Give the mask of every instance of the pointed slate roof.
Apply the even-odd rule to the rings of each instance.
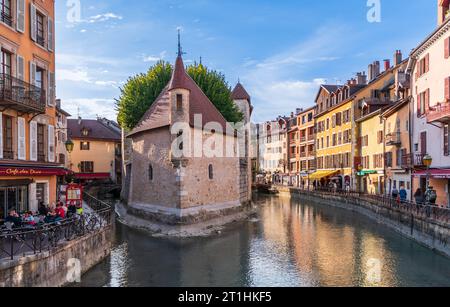
[[[159,128],[171,125],[170,118],[170,91],[178,89],[184,89],[190,92],[189,106],[190,116],[190,125],[194,127],[194,116],[201,113],[203,122],[202,126],[210,122],[217,122],[223,127],[223,131],[226,131],[227,124],[226,120],[191,77],[186,73],[183,61],[181,55],[176,58],[175,68],[172,74],[172,77],[169,83],[152,105],[135,128],[130,132],[129,136],[142,132]]]
[[[251,102],[251,97],[240,82],[239,81],[232,92],[232,96],[231,96],[233,100],[246,100],[249,102]]]

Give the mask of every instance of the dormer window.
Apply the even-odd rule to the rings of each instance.
[[[86,137],[89,135],[89,130],[87,128],[83,128],[82,131],[82,135]]]

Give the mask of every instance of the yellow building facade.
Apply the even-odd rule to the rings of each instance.
[[[352,130],[353,128],[353,93],[363,87],[363,83],[358,85],[355,80],[344,86],[322,85],[316,100],[316,110],[317,114],[315,118],[316,126],[316,152],[317,172],[311,175],[310,179],[317,186],[325,187],[331,182],[336,182],[339,188],[344,188],[347,186],[353,186],[352,148],[353,134]]]
[[[121,137],[120,128],[111,122],[104,119],[91,120],[69,119],[68,122],[69,136],[74,143],[74,147],[73,151],[70,155],[69,161],[70,169],[75,173],[75,177],[80,180],[110,180],[114,182],[120,182],[121,178],[122,159],[121,156]]]

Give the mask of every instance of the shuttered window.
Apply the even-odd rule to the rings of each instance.
[[[449,156],[450,155],[449,150],[449,125],[447,124],[445,125],[444,126],[444,138],[443,142],[444,146],[444,154],[445,156]]]
[[[11,54],[8,52],[4,50],[1,50],[0,60],[1,60],[0,74],[4,74],[10,76],[11,74]]]
[[[0,0],[0,21],[10,26],[12,26],[12,17],[11,4],[11,0]]]
[[[17,0],[16,3],[17,17],[16,28],[18,32],[23,33],[25,32],[25,0]]]
[[[50,125],[48,125],[48,161],[51,162],[55,162],[55,131],[54,126]]]
[[[450,101],[450,77],[449,77],[445,79],[445,97],[446,101]]]
[[[45,126],[41,124],[38,124],[37,127],[37,157],[39,162],[45,162]]]
[[[23,57],[19,55],[17,55],[16,58],[16,77],[21,80],[24,81],[25,75],[25,61]]]
[[[33,161],[37,161],[38,159],[38,127],[37,122],[33,121],[31,122],[30,123],[30,160]]]
[[[18,135],[18,143],[17,141],[18,149],[18,159],[21,160],[25,160],[26,158],[26,146],[25,141],[26,143],[25,128],[25,119],[21,117],[17,118],[18,127],[17,131]]]
[[[446,59],[450,58],[450,37],[448,37],[447,39],[446,37],[444,44],[445,44],[444,51],[445,59]]]

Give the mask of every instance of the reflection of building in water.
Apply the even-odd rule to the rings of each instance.
[[[128,241],[128,254],[133,255],[133,261],[126,264],[127,286],[144,286],[195,287],[234,286],[245,285],[249,282],[243,279],[247,274],[249,265],[247,251],[251,248],[247,245],[250,241],[249,234],[253,233],[252,224],[247,227],[242,227],[213,238],[199,238],[191,240],[171,240],[150,238],[143,234],[128,229],[127,233],[131,235]],[[123,283],[124,278],[116,275],[115,279]],[[140,281],[142,284],[133,284],[134,281]]]

